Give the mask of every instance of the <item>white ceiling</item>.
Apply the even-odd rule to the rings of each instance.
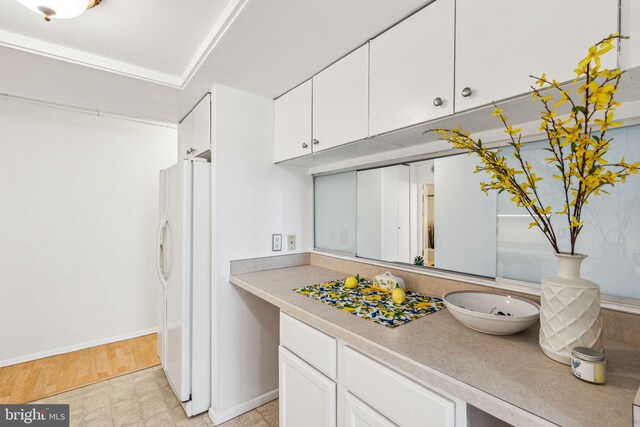
[[[105,0],[97,7],[74,19],[63,19],[47,22],[41,17],[14,0],[0,0],[0,39],[5,43],[12,43],[34,52],[72,56],[83,62],[89,62],[107,68],[115,68],[127,72],[159,76],[158,80],[179,85],[187,68],[214,24],[230,0]]]
[[[0,82],[0,93],[168,122],[177,122],[203,94],[219,83],[271,97],[278,96],[429,2],[424,0],[109,0],[75,19],[47,22],[14,0],[0,0]]]

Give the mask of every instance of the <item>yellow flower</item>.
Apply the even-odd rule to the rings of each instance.
[[[597,69],[600,65],[600,60],[598,52],[598,46],[596,45],[589,48],[588,54],[584,59],[579,62],[578,66],[579,70],[587,66],[592,60],[595,61],[596,67]]]
[[[521,131],[521,128],[519,128],[513,129],[512,125],[507,125],[507,130],[506,128],[505,133],[510,134],[508,135],[513,136],[515,135]]]
[[[546,82],[546,75],[544,72],[541,77],[536,81],[536,83],[539,87],[543,87]]]
[[[579,227],[583,225],[585,223],[583,222],[578,221],[575,216],[572,216],[572,221],[570,227],[571,228]]]

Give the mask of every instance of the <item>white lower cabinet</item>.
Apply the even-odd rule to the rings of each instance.
[[[393,427],[397,426],[372,408],[367,405],[352,394],[348,392],[344,392],[344,414],[345,418],[344,427]]]
[[[344,347],[344,356],[340,361],[342,367],[344,388],[356,396],[368,405],[397,425],[409,427],[414,426],[447,427],[454,427],[456,423],[455,402],[417,383],[382,364],[352,349]]]
[[[280,425],[284,427],[333,427],[337,425],[352,427],[387,427],[398,426],[461,427],[467,425],[466,402],[443,394],[417,382],[370,357],[348,347],[342,342],[282,312],[280,318],[280,386]]]
[[[325,376],[317,370],[285,348],[280,345],[279,352],[279,377],[280,381],[279,388],[280,423],[281,427],[336,427],[336,383]]]

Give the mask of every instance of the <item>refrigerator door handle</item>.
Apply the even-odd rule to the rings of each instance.
[[[158,275],[160,279],[162,285],[165,290],[167,285],[166,278],[167,280],[166,274],[164,270],[164,265],[166,264],[164,247],[165,243],[165,232],[168,221],[168,217],[166,213],[162,219],[159,226],[157,236],[157,249],[156,264]],[[162,262],[160,261],[162,256]]]

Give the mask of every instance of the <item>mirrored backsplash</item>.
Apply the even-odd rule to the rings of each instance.
[[[516,207],[505,193],[491,192],[487,195],[480,190],[480,182],[488,178],[483,174],[473,174],[478,161],[475,157],[463,154],[405,164],[315,177],[315,248],[364,258],[409,264],[486,277],[510,279],[539,285],[541,278],[557,273],[557,262],[547,241],[539,230],[527,228],[531,219],[525,210]],[[624,184],[619,184],[606,195],[592,198],[585,208],[585,226],[579,237],[577,250],[590,256],[583,263],[582,276],[601,285],[602,294],[640,299],[640,175],[634,175]],[[546,162],[545,141],[524,144],[524,154],[543,179],[540,197],[548,204],[561,207],[561,188],[551,176],[555,173]],[[612,160],[624,156],[627,162],[640,161],[640,125],[608,131],[615,136],[609,152]],[[564,249],[568,249],[568,233],[565,224],[558,219],[556,223]]]
[[[577,241],[576,252],[589,255],[582,264],[581,276],[600,284],[601,293],[629,298],[640,299],[640,175],[633,175],[626,182],[607,189],[608,194],[592,197],[583,209],[584,226]],[[539,230],[527,228],[531,219],[525,210],[515,206],[504,193],[498,197],[497,276],[505,278],[535,283],[539,283],[542,277],[554,275],[557,271],[557,263],[547,241]],[[555,210],[561,210],[564,202],[559,182],[551,177],[557,173],[555,167],[544,162],[549,153],[544,150],[546,143],[541,141],[524,145],[523,157],[531,163],[539,176],[543,178],[540,188],[540,199],[553,206]],[[640,125],[607,131],[613,139],[606,160],[616,161],[623,157],[630,163],[640,161]],[[565,219],[555,217],[552,222],[558,231],[560,250],[569,250],[569,237]]]

